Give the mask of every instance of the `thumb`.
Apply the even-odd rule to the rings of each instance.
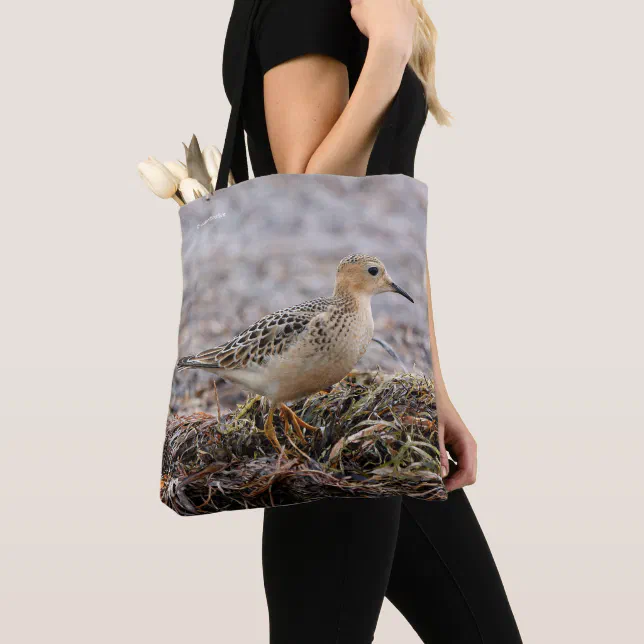
[[[446,478],[449,472],[449,468],[447,452],[445,446],[445,425],[439,421],[439,433],[438,437],[439,441],[440,458],[441,464],[441,474],[443,478]]]

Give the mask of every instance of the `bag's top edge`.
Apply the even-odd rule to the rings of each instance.
[[[234,191],[249,184],[249,183],[290,180],[294,177],[303,182],[308,181],[319,182],[322,177],[324,181],[335,181],[347,183],[355,182],[360,183],[378,182],[395,180],[415,184],[423,188],[427,199],[428,185],[420,180],[401,173],[392,174],[361,176],[357,177],[353,176],[328,174],[294,174],[281,173],[266,175],[250,179],[215,192],[213,195],[209,195],[202,197],[180,207],[179,212],[180,215],[188,214],[190,211],[200,207],[203,202],[208,202],[217,197],[218,192],[225,192]]]

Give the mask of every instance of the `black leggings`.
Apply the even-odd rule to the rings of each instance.
[[[395,605],[426,644],[517,644],[521,639],[498,572],[485,538],[464,492],[460,490],[450,494],[447,502],[430,502],[398,497],[379,499],[332,499],[266,510],[264,515],[263,556],[264,579],[269,611],[271,644],[366,644],[372,642],[380,610],[385,596]]]

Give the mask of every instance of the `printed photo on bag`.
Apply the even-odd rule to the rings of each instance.
[[[299,503],[334,496],[376,497],[404,495],[431,500],[443,500],[446,495],[440,476],[437,416],[431,367],[426,286],[426,186],[403,175],[359,178],[317,175],[275,175],[241,183],[181,207],[184,292],[179,335],[178,359],[174,375],[164,451],[160,498],[182,516]]]

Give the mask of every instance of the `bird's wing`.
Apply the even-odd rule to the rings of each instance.
[[[178,367],[189,367],[230,370],[262,365],[268,358],[283,354],[307,328],[310,322],[318,315],[328,310],[332,303],[332,298],[318,298],[265,316],[225,344],[187,358],[181,358]]]

